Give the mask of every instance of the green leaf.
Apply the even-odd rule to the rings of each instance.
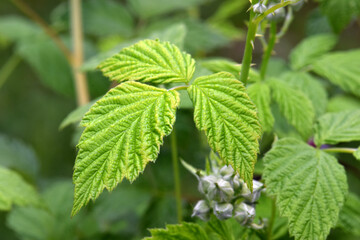
[[[261,129],[256,112],[255,106],[251,101],[247,94],[244,85],[231,74],[224,72],[211,75],[197,78],[188,89],[189,94],[194,104],[194,119],[198,129],[205,131],[208,141],[213,150],[219,153],[219,154],[226,164],[231,164],[235,170],[239,172],[240,176],[247,184],[252,189],[253,171],[257,156],[259,145],[258,140],[261,136]]]
[[[281,215],[287,217],[289,221],[289,232],[297,239],[326,239],[331,227],[335,226],[338,218],[339,212],[344,203],[347,190],[347,183],[345,171],[342,165],[338,163],[336,158],[320,150],[315,149],[299,140],[289,138],[285,138],[276,142],[274,146],[266,155],[264,159],[265,163],[264,179],[267,186],[267,192],[271,195],[276,195],[277,203]]]
[[[83,119],[81,125],[86,127],[82,135],[78,146],[79,150],[76,161],[73,179],[75,186],[75,197],[72,215],[76,214],[83,205],[87,204],[90,199],[96,199],[105,187],[112,191],[116,186],[124,177],[132,181],[143,171],[147,163],[155,161],[157,157],[163,137],[170,134],[175,120],[175,115],[176,109],[179,103],[179,94],[175,91],[169,91],[135,82],[127,82],[119,85],[111,90],[101,99],[93,105]]]
[[[33,205],[40,206],[40,199],[36,191],[33,186],[24,181],[20,175],[15,172],[2,167],[0,167],[0,210],[10,210],[12,207],[12,205],[17,205],[22,206],[29,205]]]
[[[270,80],[269,82],[272,92],[273,99],[277,102],[282,113],[291,125],[295,127],[300,134],[305,138],[309,137],[312,131],[312,126],[315,114],[313,106],[310,100],[306,96],[305,94],[300,91],[294,89],[294,88],[282,81],[276,80]]]
[[[158,0],[154,0],[150,1],[146,0],[133,0],[128,2],[130,5],[137,15],[138,15],[142,18],[148,18],[172,12],[176,10],[180,10],[195,6],[205,2],[207,0],[184,0],[180,1]]]
[[[271,102],[271,99],[270,88],[268,85],[261,82],[257,82],[259,83],[252,84],[248,89],[248,93],[250,97],[257,107],[260,123],[264,132],[271,132],[272,129],[274,125],[274,118],[272,114],[270,106]]]
[[[42,209],[31,207],[21,207],[11,211],[7,220],[7,225],[23,239],[45,240],[52,239],[57,239],[53,234],[56,224],[54,216],[49,212],[44,209]]]
[[[349,193],[349,194],[343,208],[342,209],[339,215],[339,219],[337,225],[337,226],[341,228],[345,231],[349,233],[353,234],[357,236],[360,236],[360,227],[359,229],[360,223],[360,198],[354,194],[353,193]]]
[[[132,34],[134,26],[134,22],[128,10],[121,4],[117,2],[111,0],[101,1],[93,0],[88,1],[84,1],[83,6],[83,12],[84,32],[97,36],[102,36],[118,34],[128,37]]]
[[[325,55],[313,63],[312,67],[314,72],[320,75],[329,80],[334,84],[337,85],[345,91],[352,93],[357,96],[360,96],[360,49],[355,50],[340,52],[332,53]]]
[[[74,96],[74,84],[72,75],[72,71],[64,55],[56,45],[53,40],[48,37],[45,33],[40,33],[20,42],[18,46],[17,52],[20,56],[26,60],[39,76],[42,83],[53,90],[66,96]]]
[[[168,225],[167,224],[166,229],[150,229],[150,230],[152,237],[145,238],[144,240],[180,240],[178,239],[185,240],[209,240],[209,239],[204,230],[200,225],[193,223],[182,222],[184,223],[177,225]]]
[[[22,142],[16,139],[12,139],[4,135],[0,135],[0,165],[6,168],[14,169],[19,172],[23,173],[35,179],[38,173],[38,160],[36,155],[33,149]]]
[[[316,116],[321,116],[326,111],[327,101],[327,93],[325,89],[317,79],[313,77],[309,74],[305,72],[288,72],[281,76],[280,78],[296,89],[304,93],[311,101],[316,114]]]
[[[330,99],[327,107],[327,111],[330,112],[339,112],[347,110],[355,110],[360,109],[360,99],[356,98],[355,97],[342,94],[339,94]]]
[[[321,8],[323,12],[328,18],[329,21],[335,32],[339,32],[348,25],[353,18],[360,15],[360,2],[357,0],[321,0]]]
[[[240,79],[241,64],[239,64],[231,60],[230,60],[223,58],[213,58],[215,59],[210,59],[201,61],[201,65],[214,73],[216,73],[224,71],[228,72],[232,74],[238,79]],[[260,76],[258,72],[254,69],[250,69],[249,76],[249,82],[257,82],[260,80]]]
[[[181,48],[183,47],[184,41],[186,34],[186,27],[182,23],[178,23],[170,26],[166,26],[166,28],[161,30],[152,32],[145,36],[144,38],[157,39],[164,41],[168,41],[172,43]],[[88,60],[86,60],[82,67],[82,70],[87,71],[92,71],[96,69],[98,65],[104,61],[108,58],[113,56],[126,47],[128,47],[142,40],[141,38],[137,38],[127,41],[123,42],[119,44],[113,48],[105,52],[101,52]]]
[[[360,109],[355,111],[346,111],[335,113],[330,113],[326,114],[319,118],[315,126],[315,134],[314,138],[315,144],[319,146],[323,144],[336,144],[342,142],[348,142],[353,141],[360,140]]]
[[[5,40],[6,41],[10,42],[24,40],[35,35],[39,33],[41,33],[41,29],[35,24],[27,19],[21,17],[15,16],[6,16],[0,18],[0,33],[1,37],[0,38]]]
[[[66,117],[61,123],[59,128],[60,130],[72,124],[79,123],[85,114],[90,108],[98,99],[96,99],[84,105],[77,108],[73,111],[69,113]]]
[[[354,157],[358,160],[360,160],[360,146],[353,154]]]
[[[334,47],[337,42],[337,36],[330,34],[319,34],[309,37],[304,40],[298,45],[295,48],[291,53],[290,56],[291,65],[294,70],[298,70],[314,62],[318,58],[324,54],[328,52]]]
[[[143,82],[163,83],[180,82],[188,83],[191,79],[195,69],[195,62],[190,55],[180,51],[176,46],[168,42],[162,42],[154,40],[143,40],[129,47],[125,48],[118,54],[104,61],[99,67],[105,76],[109,77],[112,80],[116,80],[120,82],[130,80],[137,80]]]

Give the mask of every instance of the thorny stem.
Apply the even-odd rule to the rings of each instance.
[[[175,194],[176,200],[177,218],[179,224],[182,220],[182,203],[181,192],[179,163],[178,155],[177,142],[176,133],[175,126],[171,135],[171,146],[172,158],[173,166],[174,180]]]
[[[5,64],[0,70],[0,89],[2,86],[6,81],[11,74],[17,66],[19,63],[21,59],[18,55],[15,54],[11,56]]]
[[[84,105],[89,102],[90,97],[89,96],[88,86],[86,76],[80,69],[83,63],[83,36],[82,21],[81,4],[81,0],[71,0],[71,23],[72,29],[73,51],[73,63],[72,65],[75,82],[77,94],[77,102],[79,106]]]
[[[72,54],[71,52],[63,42],[56,32],[33,10],[24,2],[21,0],[11,0],[14,5],[21,11],[41,27],[48,36],[50,37],[63,53],[67,59],[70,64],[72,61]]]
[[[353,154],[356,150],[357,152],[357,149],[351,148],[329,148],[325,149],[322,149],[326,152],[342,153],[344,153]]]
[[[250,17],[247,35],[245,49],[244,55],[243,55],[241,71],[240,76],[240,81],[244,83],[245,87],[246,86],[250,69],[252,59],[253,47],[253,46],[258,25],[258,23],[253,22],[254,14],[251,10],[250,15]]]
[[[265,50],[263,55],[261,68],[260,71],[260,75],[262,80],[264,80],[265,79],[268,63],[272,53],[274,47],[277,39],[276,33],[277,34],[276,29],[277,31],[276,23],[274,20],[272,23],[271,21],[270,32],[270,36],[268,44]]]

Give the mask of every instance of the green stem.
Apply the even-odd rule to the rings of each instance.
[[[267,239],[270,240],[272,237],[272,230],[274,223],[276,215],[276,203],[275,199],[272,199],[272,205],[271,214],[269,222],[269,225],[267,231]]]
[[[257,29],[258,25],[259,24],[254,21],[253,20],[254,16],[254,12],[250,12],[250,17],[249,24],[246,41],[245,50],[243,57],[242,62],[240,77],[240,81],[244,83],[245,87],[246,86],[250,69],[252,60],[253,46]]]
[[[176,86],[172,88],[168,89],[171,90],[185,90],[190,86],[184,85],[182,86]]]
[[[0,72],[0,89],[2,86],[6,81],[11,74],[15,69],[19,63],[21,59],[20,57],[15,54],[13,54],[1,69]]]
[[[181,201],[182,203],[181,194],[180,176],[179,169],[178,152],[177,145],[177,141],[175,127],[171,135],[171,149],[172,155],[173,169],[174,177],[175,195],[176,199],[177,217],[178,222],[179,224],[182,220],[182,206]]]
[[[267,47],[264,52],[260,73],[261,79],[263,80],[265,79],[268,63],[272,53],[274,47],[277,39],[276,33],[277,35],[277,29],[276,22],[274,21],[272,22],[271,23],[270,30],[270,34],[269,41]]]
[[[328,148],[326,149],[322,149],[326,152],[344,153],[352,154],[358,149],[350,148]]]

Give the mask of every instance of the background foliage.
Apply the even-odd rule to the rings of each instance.
[[[43,30],[27,18],[9,1],[0,1],[0,224],[0,235],[2,239],[139,239],[150,235],[149,228],[164,228],[166,224],[177,223],[169,137],[164,139],[164,144],[155,165],[150,163],[140,177],[130,185],[126,180],[111,193],[104,192],[95,203],[91,203],[74,218],[70,218],[74,191],[71,179],[76,152],[75,146],[83,129],[79,125],[80,119],[94,102],[76,109],[72,70],[63,54]],[[249,95],[259,110],[259,118],[265,133],[260,144],[261,155],[255,169],[255,178],[259,179],[268,160],[274,153],[274,148],[263,161],[263,154],[269,150],[273,140],[271,131],[280,138],[291,137],[299,140],[281,139],[278,144],[302,147],[305,155],[316,155],[315,150],[298,141],[313,138],[317,145],[330,144],[339,147],[359,148],[360,70],[360,29],[359,25],[360,5],[359,0],[309,0],[300,11],[294,13],[294,20],[286,34],[275,47],[276,55],[270,58],[266,81],[260,81],[259,67],[263,50],[259,41],[255,41],[253,61],[255,65],[250,73]],[[85,62],[82,67],[88,78],[91,99],[96,100],[109,90],[111,83],[96,68],[98,64],[127,47],[145,38],[169,41],[192,55],[197,60],[193,78],[223,71],[231,72],[237,78],[245,45],[246,23],[249,17],[247,0],[122,0],[83,0],[83,13]],[[359,238],[360,210],[360,176],[359,154],[335,154],[345,170],[350,194],[346,199],[335,199],[346,203],[336,224],[329,216],[323,216],[324,225],[337,225],[330,233],[329,239],[355,239]],[[180,92],[180,109],[177,114],[175,126],[177,131],[179,156],[196,167],[204,169],[204,160],[209,152],[206,136],[196,130],[191,103],[185,92]],[[66,45],[71,49],[70,11],[68,1],[31,0],[27,2],[60,36]],[[211,233],[210,239],[237,239],[241,236],[246,239],[265,239],[239,227],[233,220],[223,222],[213,219],[200,227],[191,223],[181,226],[183,234],[195,235],[208,239],[204,229]],[[197,190],[197,180],[181,167],[184,220],[192,222],[197,221],[190,217],[192,208],[201,197]],[[276,213],[272,234],[272,239],[291,239],[287,229],[287,220]],[[266,195],[261,198],[257,207],[257,218],[271,218],[272,200]],[[329,162],[333,171],[338,171],[336,158],[325,152],[318,161]],[[311,181],[327,181],[314,177],[307,185],[291,179],[292,184],[305,192],[311,187]],[[152,230],[152,236],[165,236],[178,228],[170,225],[166,230]],[[296,224],[289,228],[291,233],[298,235],[303,226]],[[265,180],[277,177],[265,171]],[[290,210],[280,208],[280,213],[289,216]],[[315,195],[320,203],[325,196],[319,193]],[[345,191],[345,186],[339,186],[336,191]],[[297,210],[296,202],[289,208]],[[339,172],[339,181],[345,177]]]

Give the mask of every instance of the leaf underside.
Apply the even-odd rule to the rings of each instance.
[[[194,104],[194,119],[198,129],[205,131],[208,141],[213,150],[219,153],[220,157],[224,160],[226,164],[231,164],[244,180],[250,188],[252,188],[253,172],[257,156],[259,145],[258,140],[261,135],[261,130],[257,115],[255,106],[246,93],[246,90],[243,84],[235,78],[232,74],[224,72],[219,73],[197,78],[188,89],[189,94]]]
[[[326,114],[319,118],[315,126],[315,133],[314,140],[317,146],[319,146],[322,144],[336,144],[342,142],[349,142],[353,141],[360,140],[360,110],[355,111],[351,110],[337,113],[330,113]]]
[[[163,83],[169,83],[182,82],[186,83],[190,81],[193,75],[195,68],[195,62],[189,54],[180,51],[180,49],[174,45],[168,42],[162,42],[155,40],[144,40],[124,49],[117,54],[101,63],[98,68],[103,72],[103,74],[111,79],[120,82],[130,80],[134,80],[142,82]]]
[[[344,202],[344,197],[347,191],[347,184],[346,175],[343,167],[338,163],[336,158],[320,150],[315,149],[299,140],[289,138],[285,138],[276,142],[274,147],[266,155],[264,159],[265,167],[263,176],[267,185],[267,193],[277,196],[277,205],[282,216],[287,217],[289,222],[289,230],[291,235],[295,236],[295,239],[325,239],[329,233],[331,228],[336,224],[340,210]]]
[[[111,90],[101,99],[93,105],[83,119],[81,123],[85,128],[78,145],[79,151],[77,156],[73,178],[75,185],[75,197],[72,215],[76,214],[82,206],[88,203],[90,199],[96,199],[104,188],[111,191],[124,177],[132,181],[143,171],[147,163],[155,161],[164,137],[170,134],[175,120],[175,112],[180,100],[177,92],[154,87],[135,82],[127,82],[119,85]]]

